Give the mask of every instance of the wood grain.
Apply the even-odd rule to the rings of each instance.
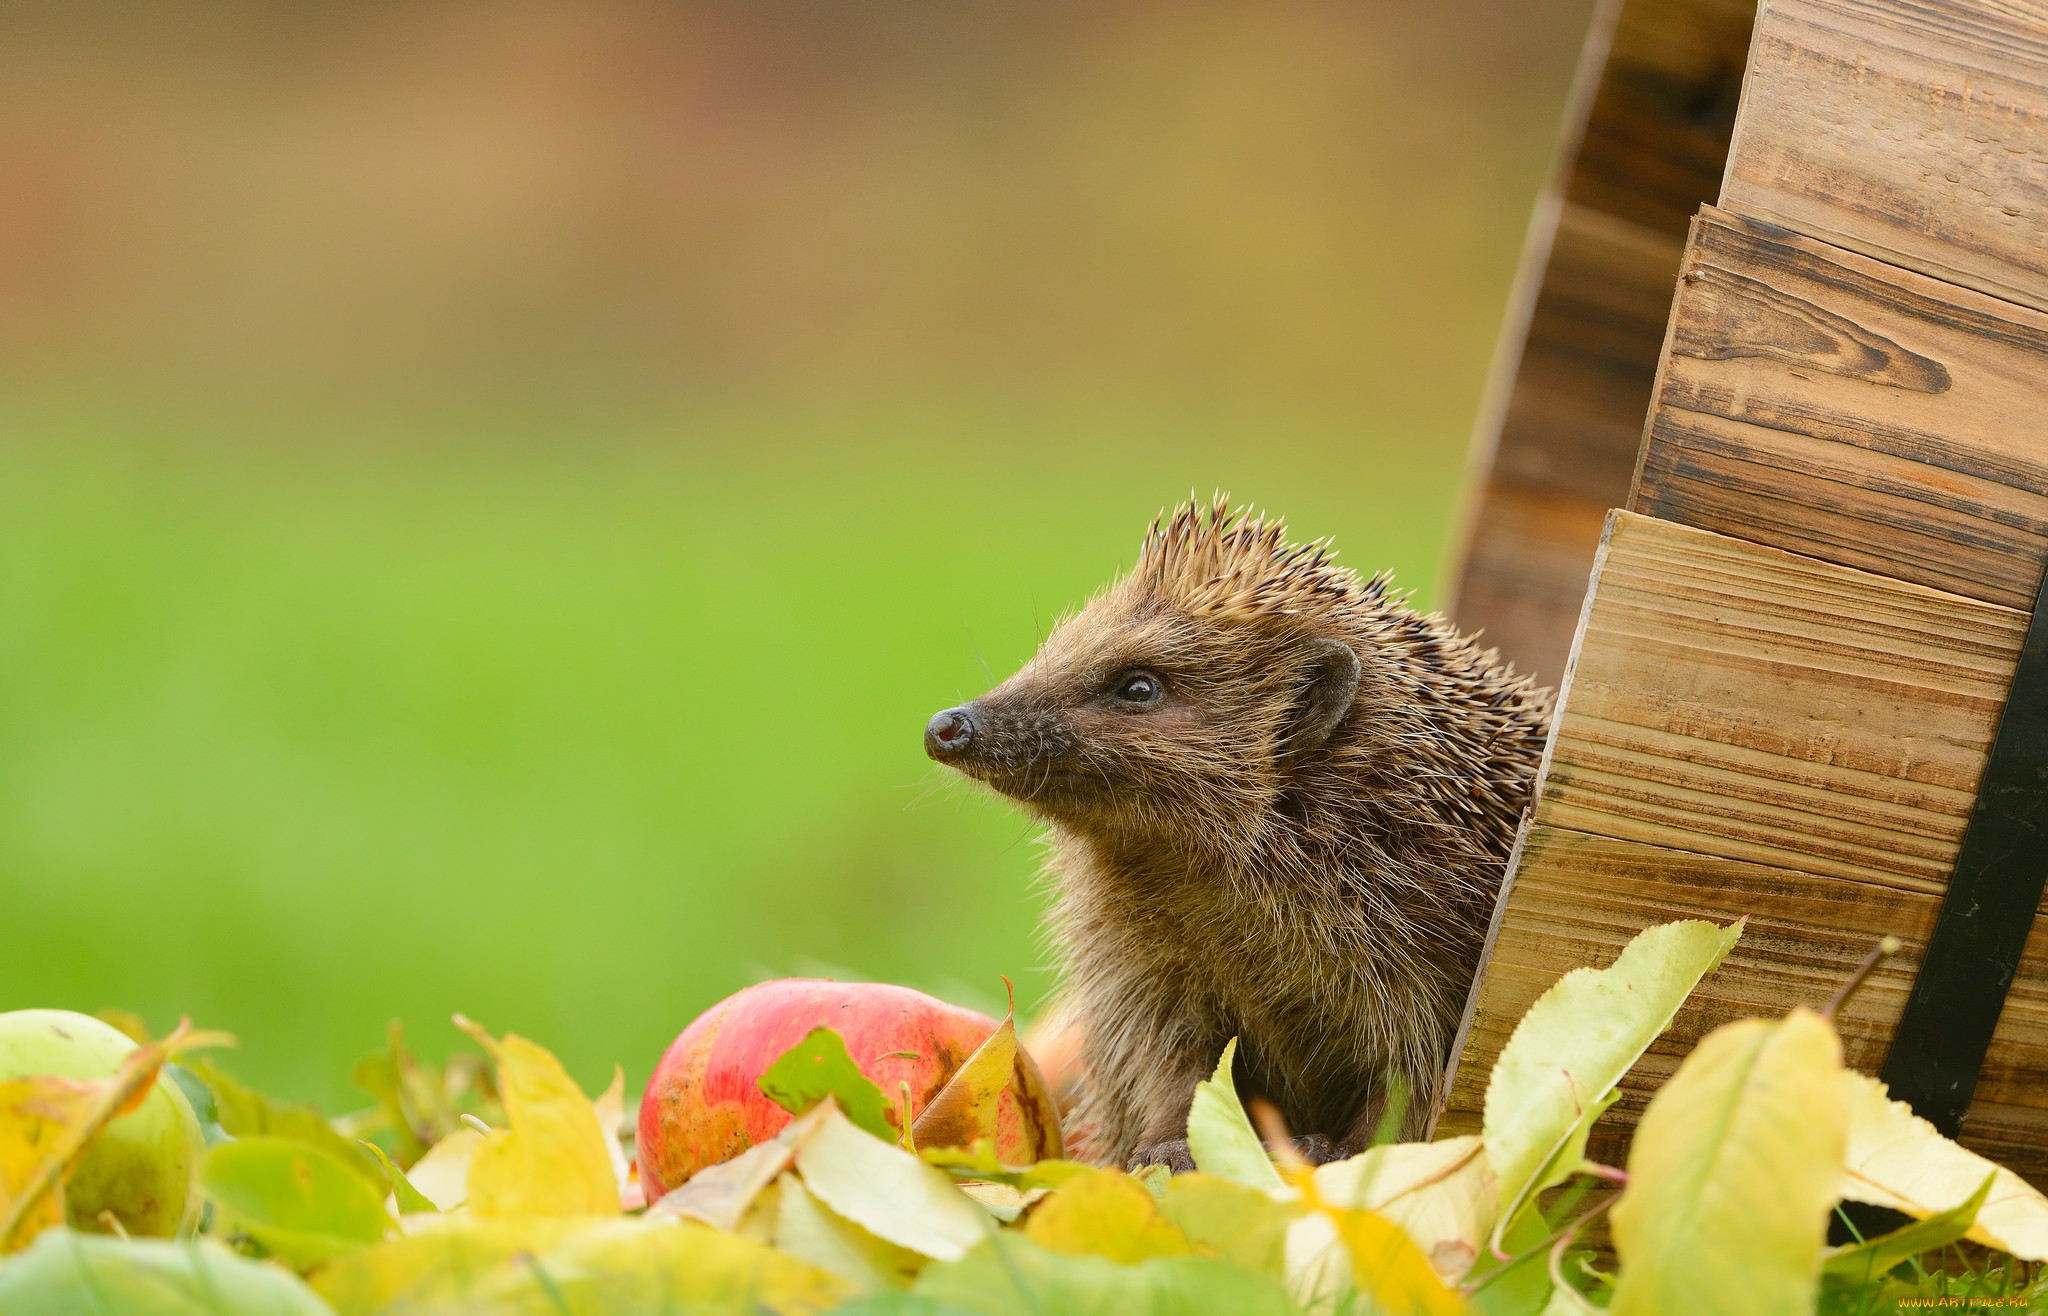
[[[2025,632],[2026,613],[1619,511],[1611,516],[1547,759],[1536,818],[1541,824],[1927,893],[1944,890]]]
[[[1720,202],[1723,207],[2009,300],[2048,310],[2048,18],[2038,5],[1957,0],[1763,0]]]
[[[1722,968],[1707,976],[1665,1034],[1621,1085],[1621,1101],[1597,1128],[1591,1154],[1609,1163],[1621,1163],[1626,1138],[1654,1091],[1706,1032],[1737,1018],[1779,1015],[1796,1004],[1817,1007],[1828,999],[1878,937],[1900,935],[1906,950],[1883,964],[1837,1018],[1848,1064],[1874,1074],[1881,1065],[1939,908],[1937,896],[1877,884],[1816,878],[1806,873],[1536,825],[1527,837],[1485,972],[1471,1002],[1437,1127],[1438,1136],[1479,1130],[1486,1078],[1513,1028],[1538,995],[1571,967],[1608,965],[1628,939],[1651,924],[1685,918],[1750,921]],[[2048,1181],[2048,1061],[2048,919],[2037,919],[2017,981],[2007,1002],[1962,1140],[2041,1185]]]
[[[1672,237],[1681,236],[1696,206],[1718,195],[1742,87],[1756,0],[1633,0],[1621,11],[1566,195],[1573,202]]]
[[[2048,315],[1708,207],[1694,225],[1631,505],[1634,510],[2004,605],[2031,608],[2048,552]]]
[[[1599,6],[1573,95],[1556,174],[1538,205],[1472,445],[1472,468],[1447,571],[1449,612],[1466,629],[1480,629],[1521,669],[1553,682],[1561,674],[1604,510],[1623,501],[1632,478],[1689,216],[1718,191],[1746,54],[1754,0],[1610,0]]]

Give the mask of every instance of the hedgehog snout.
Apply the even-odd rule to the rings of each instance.
[[[927,725],[925,733],[925,746],[928,756],[942,762],[959,758],[975,739],[977,728],[970,706],[961,706],[942,711],[934,716]]]

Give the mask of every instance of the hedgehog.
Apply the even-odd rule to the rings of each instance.
[[[1543,751],[1551,694],[1438,616],[1417,613],[1384,573],[1367,579],[1335,563],[1328,541],[1292,544],[1283,525],[1217,496],[1205,507],[1194,498],[1153,522],[1133,569],[1057,626],[1027,665],[985,695],[931,717],[924,736],[928,756],[1002,794],[1048,824],[1049,940],[1058,958],[1064,1002],[1080,1019],[1085,1084],[1077,1113],[1082,1157],[1103,1164],[1191,1169],[1184,1130],[1194,1091],[1235,1037],[1238,1092],[1272,1101],[1312,1160],[1359,1152],[1383,1126],[1414,1138],[1427,1127],[1508,859]]]

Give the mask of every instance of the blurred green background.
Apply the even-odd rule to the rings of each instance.
[[[1028,1008],[1052,985],[1038,940],[1037,835],[1019,814],[941,779],[919,748],[925,718],[1015,667],[1049,623],[1128,563],[1151,516],[1189,490],[1231,489],[1430,597],[1478,392],[1589,5],[1518,0],[959,6],[934,3],[81,3],[0,9],[0,1006],[130,1007],[162,1030],[182,1012],[244,1039],[228,1066],[261,1085],[345,1109],[348,1065],[401,1016],[426,1052],[450,1048],[452,1009],[553,1046],[592,1089],[621,1061],[634,1084],[697,1011],[750,980],[799,972],[887,978],[995,1007],[1007,972]]]

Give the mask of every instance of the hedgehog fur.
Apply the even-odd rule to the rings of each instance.
[[[1050,824],[1051,937],[1083,1036],[1082,1154],[1098,1162],[1186,1164],[1184,1128],[1193,1088],[1236,1036],[1240,1092],[1271,1099],[1291,1127],[1335,1154],[1361,1149],[1397,1089],[1407,1098],[1404,1132],[1414,1136],[1426,1125],[1544,742],[1550,695],[1436,616],[1416,613],[1383,575],[1365,579],[1335,563],[1327,543],[1290,544],[1283,525],[1218,499],[1192,500],[1153,523],[1134,569],[1057,627],[1026,666],[985,696],[934,717],[925,737],[930,755],[1012,798]]]

